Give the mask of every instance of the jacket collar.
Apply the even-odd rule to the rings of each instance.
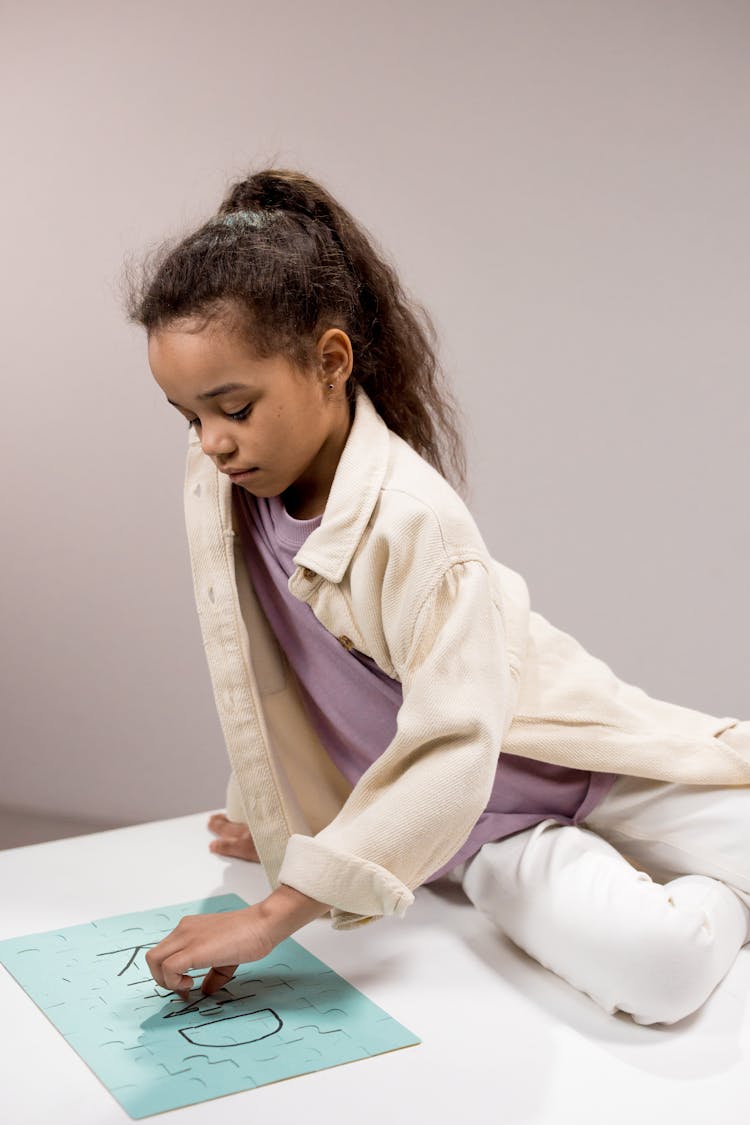
[[[354,417],[347,439],[338,463],[320,524],[310,534],[294,558],[298,568],[289,580],[289,588],[297,596],[304,596],[320,576],[335,584],[340,582],[358,545],[375,506],[388,467],[391,432],[361,385],[356,384]],[[232,483],[228,476],[220,472],[209,458],[199,457],[201,469],[212,477],[212,489],[217,499],[222,527],[233,528]],[[199,450],[199,437],[191,426],[188,437],[189,450]],[[309,568],[315,574],[306,575],[303,568]]]
[[[310,534],[293,559],[298,566],[308,567],[330,582],[340,582],[360,541],[374,508],[385,477],[389,459],[390,431],[362,386],[357,383],[355,397],[355,412],[347,440],[338,463],[320,524]]]

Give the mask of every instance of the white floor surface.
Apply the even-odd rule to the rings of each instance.
[[[610,1017],[591,1000],[527,956],[478,913],[458,888],[445,885],[440,891],[422,887],[404,919],[388,918],[348,932],[333,930],[328,920],[315,921],[292,936],[423,1040],[420,1045],[283,1081],[146,1119],[210,1123],[264,1121],[326,1125],[339,1121],[370,1125],[392,1122],[551,1125],[656,1125],[667,1117],[681,1125],[748,1125],[750,1111],[750,946],[743,949],[729,974],[700,1011],[672,1026],[639,1027],[624,1012]],[[0,851],[0,939],[232,891],[251,903],[265,896],[269,889],[260,866],[210,854],[206,813]],[[3,1120],[15,1125],[104,1125],[132,1120],[4,968],[0,967],[3,1020],[0,1083]]]

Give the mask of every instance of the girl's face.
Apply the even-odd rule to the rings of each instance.
[[[340,329],[328,329],[318,341],[319,369],[314,375],[301,372],[282,356],[256,361],[236,335],[214,325],[197,334],[169,329],[151,334],[148,344],[148,360],[154,377],[169,401],[195,427],[204,453],[226,474],[255,470],[234,482],[256,496],[281,496],[289,513],[300,520],[321,514],[351,425],[349,406],[345,396],[346,382],[353,365],[350,337]]]

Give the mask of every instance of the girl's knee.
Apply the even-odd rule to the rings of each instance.
[[[744,940],[746,920],[742,905],[730,889],[718,881],[701,876],[690,875],[677,878],[663,887],[667,912],[661,922],[654,917],[654,925],[644,927],[639,955],[633,959],[618,1007],[632,1015],[635,1022],[642,1024],[672,1024],[699,1010],[731,967]]]
[[[633,977],[623,991],[617,1007],[631,1016],[636,1023],[647,1025],[659,1023],[670,1025],[677,1022],[699,1009],[708,998],[718,983],[716,975],[704,957],[694,955],[694,949],[674,944],[671,956],[654,956],[648,971]]]

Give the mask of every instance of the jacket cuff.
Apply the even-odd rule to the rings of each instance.
[[[401,917],[414,901],[414,894],[395,875],[380,865],[350,853],[339,852],[313,837],[293,833],[288,841],[278,880],[323,903],[331,904],[331,917],[334,928],[341,929],[352,927],[386,914],[394,914]]]

